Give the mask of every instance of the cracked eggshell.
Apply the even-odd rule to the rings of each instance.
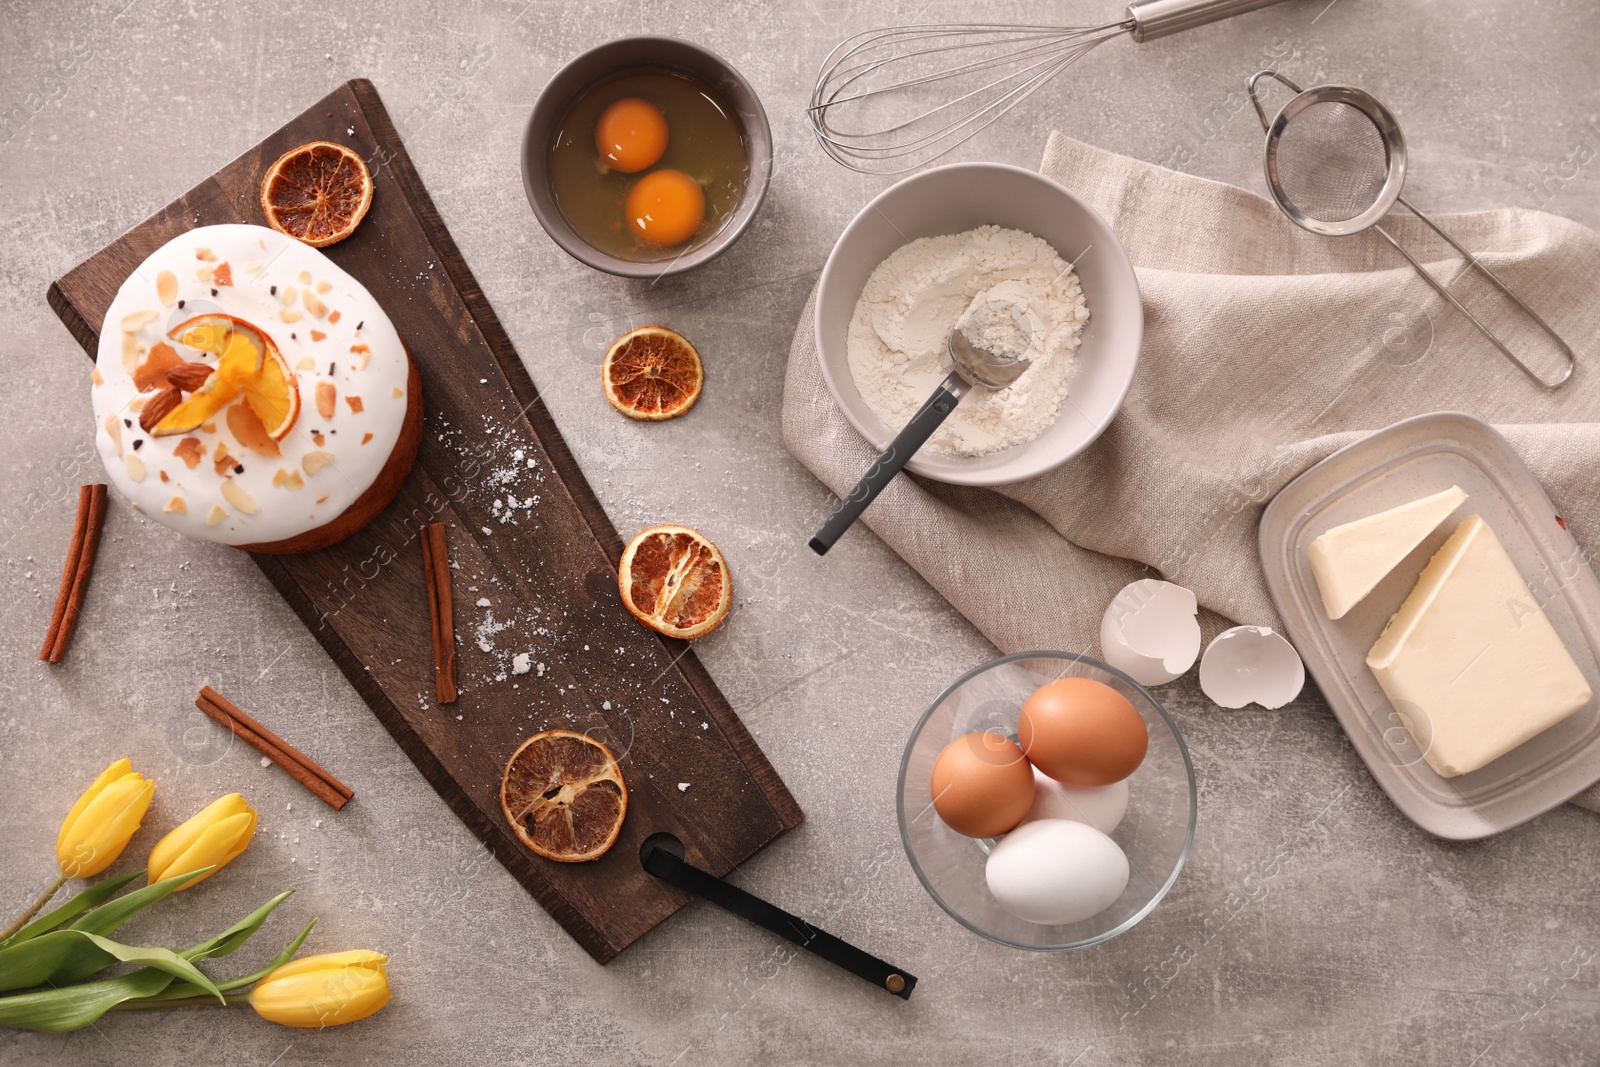
[[[1217,635],[1207,648],[1201,661],[1199,679],[1203,692],[1221,707],[1235,709],[1254,703],[1268,709],[1276,709],[1293,700],[1303,688],[1305,677],[1304,664],[1290,643],[1270,628],[1257,626],[1236,626]]]
[[[1201,649],[1201,631],[1196,617],[1198,608],[1194,593],[1182,586],[1154,579],[1144,579],[1125,586],[1104,612],[1101,629],[1102,659],[1142,685],[1151,686],[1172,682],[1192,667]]]

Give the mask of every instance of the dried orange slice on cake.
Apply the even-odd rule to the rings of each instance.
[[[283,439],[295,423],[300,409],[300,398],[294,374],[277,348],[269,342],[261,373],[244,388],[244,399],[248,408],[257,418],[268,437],[275,441]]]
[[[659,421],[676,417],[688,411],[699,398],[704,382],[703,366],[698,352],[689,341],[674,331],[661,326],[645,326],[631,331],[614,342],[606,354],[602,369],[602,377],[606,398],[617,410],[633,419]]]
[[[262,210],[270,227],[314,247],[325,247],[350,236],[370,207],[374,186],[369,172],[362,158],[349,148],[329,142],[313,142],[289,151],[275,162],[264,177],[260,193]]]
[[[154,437],[189,433],[228,407],[231,423],[238,421],[229,405],[242,398],[245,406],[238,410],[250,412],[252,426],[259,422],[259,433],[273,441],[282,440],[295,422],[299,409],[299,397],[294,374],[269,336],[248,322],[221,313],[195,316],[170,330],[167,337],[184,346],[220,357],[208,376],[181,390],[188,394],[148,430]],[[184,386],[192,384],[181,377]]]
[[[627,807],[627,791],[616,759],[605,745],[584,735],[566,730],[551,730],[528,737],[509,760],[502,779],[501,796],[502,811],[520,840],[537,854],[558,862],[580,862],[596,859],[605,853],[618,838]]]
[[[702,636],[716,629],[727,615],[731,601],[731,577],[725,559],[714,544],[698,532],[685,526],[659,525],[642,531],[626,545],[619,568],[619,587],[625,606],[641,623],[665,635],[686,639]]]

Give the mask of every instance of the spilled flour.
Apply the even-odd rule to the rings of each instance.
[[[1011,387],[996,391],[974,387],[924,447],[955,455],[979,456],[1034,439],[1052,423],[1067,391],[1067,381],[1089,312],[1074,270],[1046,241],[1022,231],[986,226],[958,234],[919,239],[896,250],[873,271],[853,313],[847,348],[852,377],[863,398],[886,425],[897,430],[905,425],[952,369],[945,338],[958,323],[968,338],[991,349],[1028,358],[1032,364]]]

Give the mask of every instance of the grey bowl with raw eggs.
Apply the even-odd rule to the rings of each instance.
[[[772,138],[765,112],[751,85],[719,55],[689,42],[670,37],[634,36],[610,41],[578,56],[559,70],[541,91],[526,125],[522,146],[522,172],[526,195],[538,221],[559,247],[587,266],[622,277],[654,278],[691,270],[719,256],[742,234],[761,205],[771,172]]]

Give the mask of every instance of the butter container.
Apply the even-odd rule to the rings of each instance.
[[[1457,527],[1457,521],[1443,523],[1365,597],[1338,620],[1328,619],[1309,559],[1309,544],[1329,529],[1458,485],[1469,495],[1457,515],[1477,514],[1492,528],[1594,694],[1600,692],[1600,584],[1535,477],[1495,428],[1467,414],[1444,412],[1417,416],[1381,430],[1331,455],[1285,486],[1266,508],[1259,529],[1259,547],[1268,588],[1297,650],[1374,779],[1402,812],[1420,827],[1444,839],[1473,840],[1507,830],[1550,810],[1600,780],[1600,699],[1592,695],[1585,706],[1482,768],[1446,779],[1429,766],[1426,754],[1366,663],[1367,653],[1411,591],[1425,565]]]

